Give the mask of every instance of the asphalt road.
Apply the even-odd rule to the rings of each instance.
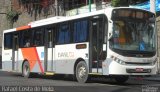
[[[10,92],[13,91],[21,91],[27,92],[25,91],[30,91],[34,90],[35,92],[42,91],[42,90],[48,92],[48,91],[55,92],[160,92],[160,81],[152,81],[146,80],[139,78],[134,77],[130,78],[127,82],[123,84],[119,84],[117,83],[112,79],[101,77],[92,77],[91,80],[86,83],[82,84],[79,83],[71,79],[70,76],[63,76],[61,75],[53,77],[51,76],[41,76],[41,75],[30,78],[28,78],[28,79],[21,76],[20,74],[8,72],[4,72],[0,71],[0,91],[6,92],[9,90]],[[37,88],[37,90],[35,90],[36,86]],[[29,87],[29,90],[26,89]],[[16,89],[19,88],[18,90]],[[8,86],[8,90],[7,88]],[[33,87],[34,89],[32,89]]]

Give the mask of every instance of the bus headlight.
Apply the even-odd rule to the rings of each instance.
[[[112,59],[118,63],[124,65],[126,64],[125,61],[122,60],[114,56],[111,56]]]

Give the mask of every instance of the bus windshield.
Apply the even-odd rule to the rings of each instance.
[[[114,20],[113,23],[113,36],[111,42],[111,46],[109,46],[113,49],[125,50],[136,51],[144,51],[151,52],[155,51],[156,47],[156,43],[155,40],[156,42],[154,27],[155,29],[155,23],[151,22],[142,21],[130,20]]]

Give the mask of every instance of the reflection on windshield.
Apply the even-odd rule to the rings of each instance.
[[[127,21],[114,21],[113,26],[113,40],[112,38],[111,45],[109,45],[113,48],[122,50],[126,50],[141,51],[155,51],[155,40],[154,25],[155,27],[154,23],[144,22]]]

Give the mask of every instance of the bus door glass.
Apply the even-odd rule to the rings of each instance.
[[[16,33],[14,34],[13,35],[13,41],[12,54],[12,70],[18,70],[18,34]]]
[[[91,24],[90,39],[90,53],[91,57],[90,55],[90,60],[92,63],[91,62],[92,68],[97,68],[97,72],[97,73],[101,71],[98,71],[100,67],[101,69],[102,67],[102,60],[106,59],[104,57],[106,56],[105,52],[106,53],[106,50],[104,53],[103,49],[104,51],[103,47],[104,41],[105,36],[104,38],[105,31],[104,33],[104,20],[102,15],[96,15],[98,16],[93,16],[91,20],[92,21]]]
[[[45,49],[44,47],[45,52],[44,50],[45,55],[44,59],[45,63],[44,62],[45,67],[44,65],[46,73],[48,70],[48,72],[51,71],[49,72],[54,71],[55,71],[55,69],[54,64],[55,66],[54,61],[54,54],[55,48],[54,50],[55,46],[55,43],[54,45],[55,41],[55,27],[51,26],[49,27],[47,27],[45,33],[46,37],[45,35]]]

